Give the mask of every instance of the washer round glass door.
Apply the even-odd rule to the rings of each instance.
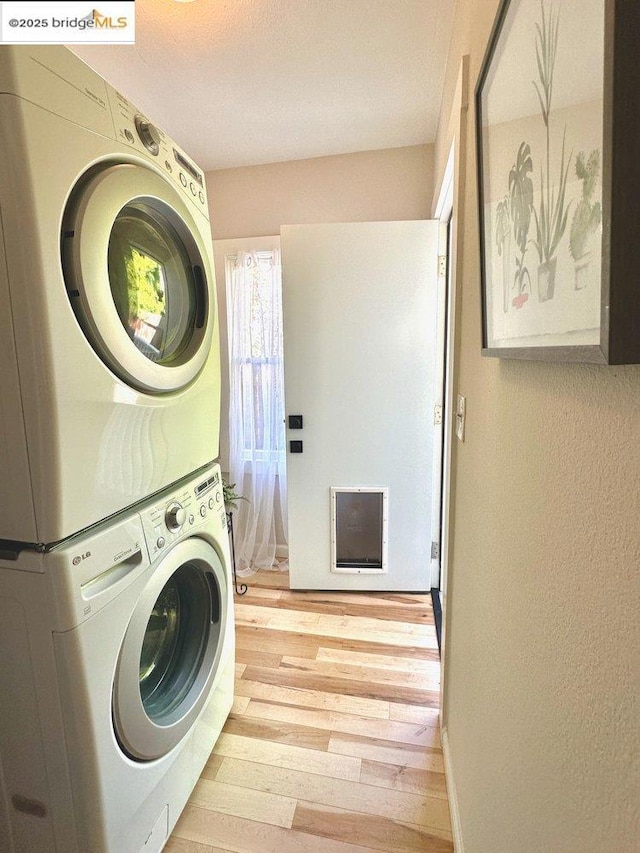
[[[227,580],[220,560],[214,549],[202,539],[193,538],[182,541],[171,550],[154,571],[138,602],[127,629],[120,653],[114,684],[112,706],[115,731],[122,748],[131,757],[138,760],[151,760],[166,754],[188,733],[211,693],[223,652],[227,614],[226,610]]]
[[[67,205],[63,224],[62,259],[68,294],[78,320],[91,346],[114,373],[140,391],[165,394],[185,387],[198,375],[206,360],[211,343],[213,300],[211,291],[213,282],[206,246],[190,212],[177,190],[157,173],[137,164],[119,163],[92,169],[78,185]]]

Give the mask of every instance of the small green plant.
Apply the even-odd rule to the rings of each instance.
[[[505,196],[503,200],[498,203],[496,211],[496,246],[498,254],[501,257],[505,248],[505,243],[510,232],[511,228],[511,217],[509,197]]]
[[[563,137],[558,192],[551,188],[550,149],[550,129],[549,124],[552,101],[554,69],[557,49],[559,28],[559,12],[554,16],[552,6],[547,17],[544,4],[541,0],[542,24],[536,24],[536,56],[539,79],[539,84],[532,81],[539,99],[546,132],[546,170],[541,168],[541,196],[539,212],[534,209],[536,225],[536,237],[534,241],[541,264],[549,263],[555,255],[557,247],[565,231],[568,217],[569,205],[565,205],[566,185],[571,156],[565,161],[565,150],[566,128]]]
[[[539,213],[533,209],[536,223],[536,238],[533,242],[536,247],[541,264],[550,262],[555,255],[559,243],[566,229],[570,203],[565,205],[566,187],[571,156],[565,161],[565,148],[566,128],[563,138],[560,166],[560,181],[556,198],[555,189],[550,189],[548,172],[545,192],[545,171],[541,169],[541,196]]]
[[[497,253],[502,259],[503,297],[502,304],[503,312],[507,313],[508,309],[509,285],[509,262],[510,246],[511,216],[509,195],[505,195],[504,199],[498,203],[496,211],[496,233],[495,237]]]
[[[520,251],[520,256],[516,258],[516,269],[514,284],[517,290],[517,295],[513,303],[519,309],[527,298],[522,298],[525,288],[531,284],[529,271],[524,263],[528,240],[528,236],[533,207],[533,183],[530,175],[533,170],[530,145],[523,141],[520,145],[517,155],[516,162],[509,173],[510,208],[513,221],[513,231],[516,243]]]
[[[541,7],[542,25],[536,24],[537,37],[536,42],[536,57],[540,86],[533,81],[540,103],[544,122],[548,132],[551,107],[553,84],[553,78],[559,31],[559,12],[554,18],[551,10],[548,19],[545,14],[544,4],[541,0]]]
[[[600,167],[600,149],[594,149],[585,162],[585,152],[580,152],[576,158],[575,169],[576,175],[582,182],[582,197],[575,210],[570,231],[570,251],[575,261],[585,255],[589,238],[596,230],[600,224],[602,215],[600,202],[592,203]]]
[[[242,500],[249,500],[243,496],[235,493],[236,483],[230,484],[223,478],[222,480],[223,490],[223,497],[226,510],[237,509],[237,501]]]

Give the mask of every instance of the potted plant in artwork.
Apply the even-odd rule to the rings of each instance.
[[[498,256],[502,258],[503,307],[504,314],[508,311],[508,304],[510,284],[510,270],[509,272],[510,250],[511,218],[509,201],[509,197],[505,196],[503,200],[498,203],[496,211],[496,245]]]
[[[533,83],[539,98],[546,134],[546,170],[541,168],[540,199],[539,211],[534,210],[536,225],[536,238],[534,242],[539,255],[538,284],[538,296],[540,302],[552,299],[554,294],[557,261],[556,252],[558,245],[566,229],[569,207],[565,202],[566,186],[571,154],[565,163],[565,149],[566,127],[563,138],[558,187],[552,187],[551,182],[550,155],[550,120],[554,70],[559,28],[559,13],[554,16],[551,11],[546,16],[544,6],[541,2],[542,24],[536,24],[536,54],[539,83]]]
[[[528,240],[528,236],[533,207],[533,184],[530,174],[533,170],[530,146],[523,141],[520,145],[517,155],[515,164],[512,168],[509,175],[510,207],[513,224],[513,232],[520,254],[516,258],[516,270],[514,284],[517,294],[514,298],[512,304],[516,309],[520,309],[528,299],[527,287],[531,289],[530,273],[524,263]]]
[[[577,155],[575,166],[576,175],[582,183],[582,197],[575,210],[570,231],[570,252],[575,262],[575,289],[580,290],[586,286],[588,269],[591,259],[591,238],[600,224],[602,215],[600,203],[592,201],[600,169],[600,149],[594,149],[586,160],[583,151]]]

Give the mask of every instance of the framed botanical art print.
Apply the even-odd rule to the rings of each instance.
[[[493,356],[605,363],[640,363],[640,156],[639,152],[640,110],[640,2],[636,0],[502,0],[476,88],[476,100],[484,355]]]

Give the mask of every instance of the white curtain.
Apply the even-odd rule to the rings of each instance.
[[[232,513],[237,570],[242,574],[249,574],[259,569],[287,569],[286,489],[281,275],[280,250],[239,252],[227,258],[226,270],[230,376],[230,409],[229,413],[230,453],[229,468],[230,482],[236,484],[235,491],[244,497]]]

